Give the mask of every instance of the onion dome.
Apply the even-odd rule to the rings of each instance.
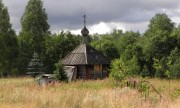
[[[89,33],[88,29],[85,27],[81,30],[82,37],[83,36],[87,36]]]

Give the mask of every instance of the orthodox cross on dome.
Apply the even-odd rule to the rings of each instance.
[[[86,27],[86,18],[87,18],[85,14],[83,15],[84,21],[84,27],[81,31],[81,33],[83,37],[83,42],[84,44],[88,44],[89,40],[88,41],[88,36],[89,32],[87,28]]]
[[[85,14],[83,15],[84,19],[84,28],[86,25],[86,18],[87,18]]]

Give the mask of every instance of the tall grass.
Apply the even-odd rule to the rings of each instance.
[[[144,98],[137,90],[133,90],[127,87],[122,88],[117,86],[114,86],[111,82],[107,80],[85,81],[78,81],[70,83],[57,83],[54,85],[50,85],[43,87],[37,85],[34,79],[28,78],[11,78],[7,79],[0,79],[0,107],[5,108],[62,108],[180,108],[180,96],[177,96],[174,98],[168,94],[168,80],[152,79],[148,79],[160,92],[164,96],[165,100],[161,100],[153,93],[149,97],[146,101]],[[180,80],[172,80],[171,89],[172,94],[176,88],[176,90],[180,89]]]

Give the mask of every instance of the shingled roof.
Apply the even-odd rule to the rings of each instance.
[[[65,65],[93,65],[97,64],[108,65],[110,64],[110,60],[104,56],[94,48],[88,44],[89,40],[88,41],[88,36],[89,32],[85,25],[86,23],[85,19],[87,18],[85,14],[83,17],[84,17],[84,27],[81,31],[81,32],[83,39],[83,43],[78,46],[70,53],[64,58],[62,60],[62,64]]]
[[[65,65],[87,65],[102,64],[108,64],[106,65],[110,64],[110,60],[103,55],[94,48],[88,44],[83,44],[83,43],[78,46],[70,53],[64,58],[62,59],[62,63]]]

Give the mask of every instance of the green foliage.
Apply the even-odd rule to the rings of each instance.
[[[45,8],[43,8],[43,2],[40,0],[29,0],[29,1],[25,9],[25,11],[21,19],[22,30],[21,30],[18,38],[20,47],[20,51],[19,66],[20,72],[23,74],[27,72],[27,66],[29,61],[32,57],[34,51],[37,52],[40,57],[40,59],[42,59],[44,55],[43,54],[45,51],[44,45],[45,43],[45,38],[49,33],[49,25],[47,21],[48,19],[47,15],[45,11]]]
[[[139,83],[138,87],[138,91],[140,91],[141,92],[143,96],[147,97],[149,94],[150,88],[150,84],[146,82],[143,82]]]
[[[180,62],[179,56],[180,58],[180,52],[179,54],[178,48],[175,48],[171,53],[169,57],[166,58],[164,57],[160,60],[154,58],[154,60],[153,58],[154,62],[153,66],[156,70],[156,76],[160,77],[175,78],[180,78],[180,64],[179,60]]]
[[[35,52],[34,51],[33,57],[29,63],[28,68],[27,72],[28,70],[27,74],[32,75],[34,77],[37,75],[44,73],[43,64],[39,59],[38,54]]]
[[[171,21],[166,14],[162,13],[155,15],[150,21],[148,28],[142,36],[139,32],[128,31],[124,32],[121,30],[114,30],[110,33],[104,34],[103,35],[97,34],[92,35],[90,44],[103,54],[108,58],[113,61],[111,65],[111,72],[110,77],[113,79],[122,81],[126,76],[131,76],[138,75],[155,77],[153,76],[161,77],[176,78],[180,78],[180,56],[179,52],[180,46],[180,26],[174,27],[175,24]],[[11,27],[10,20],[7,7],[5,7],[1,0],[0,1],[0,55],[0,76],[16,74],[24,74],[27,72],[28,64],[32,57],[34,51],[38,53],[39,59],[43,62],[45,69],[44,67],[46,73],[52,73],[56,68],[60,68],[58,64],[54,65],[59,60],[64,57],[78,45],[80,44],[81,40],[81,36],[77,35],[74,35],[69,32],[62,32],[58,34],[50,34],[49,29],[48,18],[44,8],[43,7],[43,0],[29,0],[21,20],[22,29],[17,39],[14,31]]]
[[[171,53],[169,57],[168,56],[169,61],[171,61],[169,65],[168,64],[170,72],[170,76],[173,78],[180,78],[180,49],[179,49],[176,47]]]
[[[35,51],[39,54],[41,54],[41,53],[43,49],[43,45],[44,37],[45,37],[48,32],[49,34],[49,25],[47,21],[48,19],[47,15],[45,11],[45,8],[43,8],[43,2],[40,0],[29,0],[28,4],[27,5],[24,13],[21,19],[22,30],[21,32],[22,34],[27,33],[29,34],[31,39],[32,39],[32,46],[34,50]]]
[[[140,36],[140,34],[138,32],[128,31],[124,33],[119,39],[118,45],[118,49],[121,55],[121,53],[123,53],[126,49],[127,48],[130,46],[134,46],[138,40]]]
[[[67,75],[65,73],[61,60],[59,60],[59,62],[55,64],[56,68],[55,72],[54,70],[55,78],[60,81],[64,81],[67,82],[68,80]]]
[[[145,36],[143,40],[144,41],[142,46],[143,48],[143,53],[145,56],[146,65],[148,66],[148,70],[150,73],[150,75],[154,76],[154,75],[163,77],[164,75],[164,71],[166,71],[167,64],[163,63],[168,61],[167,58],[168,57],[170,53],[176,45],[176,43],[174,43],[174,40],[170,35],[174,28],[174,23],[169,19],[167,15],[163,13],[164,14],[156,14],[151,20],[147,30],[146,31],[144,35]],[[159,62],[162,67],[161,69],[155,66],[157,63],[156,64],[155,62],[157,62],[152,59],[155,58],[160,61]],[[155,65],[153,67],[154,62],[155,63]]]
[[[171,34],[171,38],[173,39],[173,43],[171,44],[175,44],[173,45],[179,49],[180,49],[180,24],[178,27],[174,28],[173,32]]]
[[[131,32],[133,31],[118,34],[114,35],[116,36],[115,46],[119,51],[120,57],[122,61],[126,66],[128,68],[127,73],[127,75],[135,75],[148,76],[167,77],[176,78],[172,76],[178,76],[179,70],[179,64],[178,60],[179,56],[175,56],[170,58],[169,57],[172,51],[175,47],[179,48],[179,35],[180,27],[178,27],[174,29],[174,23],[170,20],[166,14],[162,13],[163,14],[157,14],[152,18],[148,27],[149,27],[145,32],[143,37],[141,37],[139,33]],[[173,63],[171,59],[175,59]],[[112,34],[109,35],[113,35],[113,32]]]
[[[17,70],[17,66],[16,64],[19,51],[18,46],[17,40],[15,32],[12,28],[11,23],[10,25],[10,20],[7,7],[5,7],[2,1],[3,0],[0,0],[0,46],[1,44],[0,51],[1,56],[0,59],[0,77],[1,77],[14,74]]]
[[[142,52],[141,48],[136,44],[138,43],[140,36],[139,38],[140,34],[138,33],[137,33],[130,31],[132,32],[126,32],[120,39],[120,43],[121,43],[119,47],[120,49],[119,48],[120,54],[122,56],[120,56],[124,63],[127,67],[128,68],[127,73],[127,74],[131,76],[134,75],[139,75],[139,74],[141,70],[140,64],[141,62]]]
[[[171,94],[171,98],[174,99],[178,99],[176,98],[180,97],[180,89],[175,89]]]
[[[51,73],[55,70],[55,66],[54,64],[58,62],[61,58],[63,58],[69,53],[78,45],[79,45],[81,41],[81,37],[79,36],[73,35],[69,32],[63,32],[63,31],[59,34],[54,34],[46,37],[45,40],[45,50],[46,48],[44,55],[43,61],[45,66],[46,73]]]
[[[119,57],[119,53],[115,42],[117,41],[116,39],[118,36],[118,34],[116,34],[113,32],[112,34],[108,34],[100,35],[96,34],[92,36],[91,41],[91,45],[94,47],[104,55],[111,60],[115,59]]]
[[[157,31],[161,30],[165,30],[170,33],[173,29],[174,28],[174,24],[168,17],[165,13],[160,13],[156,14],[150,21],[150,25],[149,23],[148,28],[146,32],[150,33],[150,34]]]
[[[138,58],[135,56],[133,56],[133,58],[127,62],[128,72],[127,72],[129,76],[135,75],[139,75],[140,71],[140,67],[138,63]]]
[[[95,48],[99,51],[103,53],[103,55],[104,55],[110,59],[111,60],[112,60],[119,57],[119,54],[117,49],[115,45],[112,41],[104,39],[105,40],[99,40],[99,43],[98,41],[91,43],[95,45],[92,45],[96,47]]]
[[[169,66],[167,65],[169,65],[169,61],[168,58],[163,57],[161,60],[155,59],[154,60],[154,64],[153,65],[156,70],[156,76],[159,77],[163,78],[164,77],[170,78]]]
[[[25,74],[27,72],[28,64],[30,60],[31,59],[33,54],[32,45],[32,41],[31,36],[27,33],[22,33],[24,34],[20,34],[18,37],[19,49],[20,50],[18,62],[18,66],[19,74]]]
[[[119,54],[117,49],[115,45],[113,45],[115,44],[109,41],[111,40],[107,41],[103,41],[101,45],[102,48],[100,49],[102,53],[103,51],[103,54],[111,60],[112,60],[119,57]]]
[[[110,73],[110,79],[119,81],[123,81],[125,78],[127,74],[127,68],[122,60],[123,59],[116,59],[112,61]]]
[[[123,83],[123,80],[127,77],[131,76],[132,77],[140,75],[141,71],[141,67],[140,67],[138,59],[136,55],[133,56],[133,53],[132,55],[130,54],[132,50],[129,50],[129,53],[127,50],[126,48],[126,50],[122,55],[121,53],[121,58],[119,59],[117,59],[113,61],[112,60],[110,74],[110,79],[117,80],[117,81],[121,81],[122,83],[120,85],[124,84]],[[120,86],[119,85],[118,83],[114,82],[114,85]]]
[[[179,63],[180,59],[177,60],[179,61],[170,66],[171,76],[174,78],[180,78],[180,61]]]
[[[147,67],[147,65],[143,65],[143,67],[140,73],[140,76],[145,77],[146,77],[150,76],[149,71]]]

